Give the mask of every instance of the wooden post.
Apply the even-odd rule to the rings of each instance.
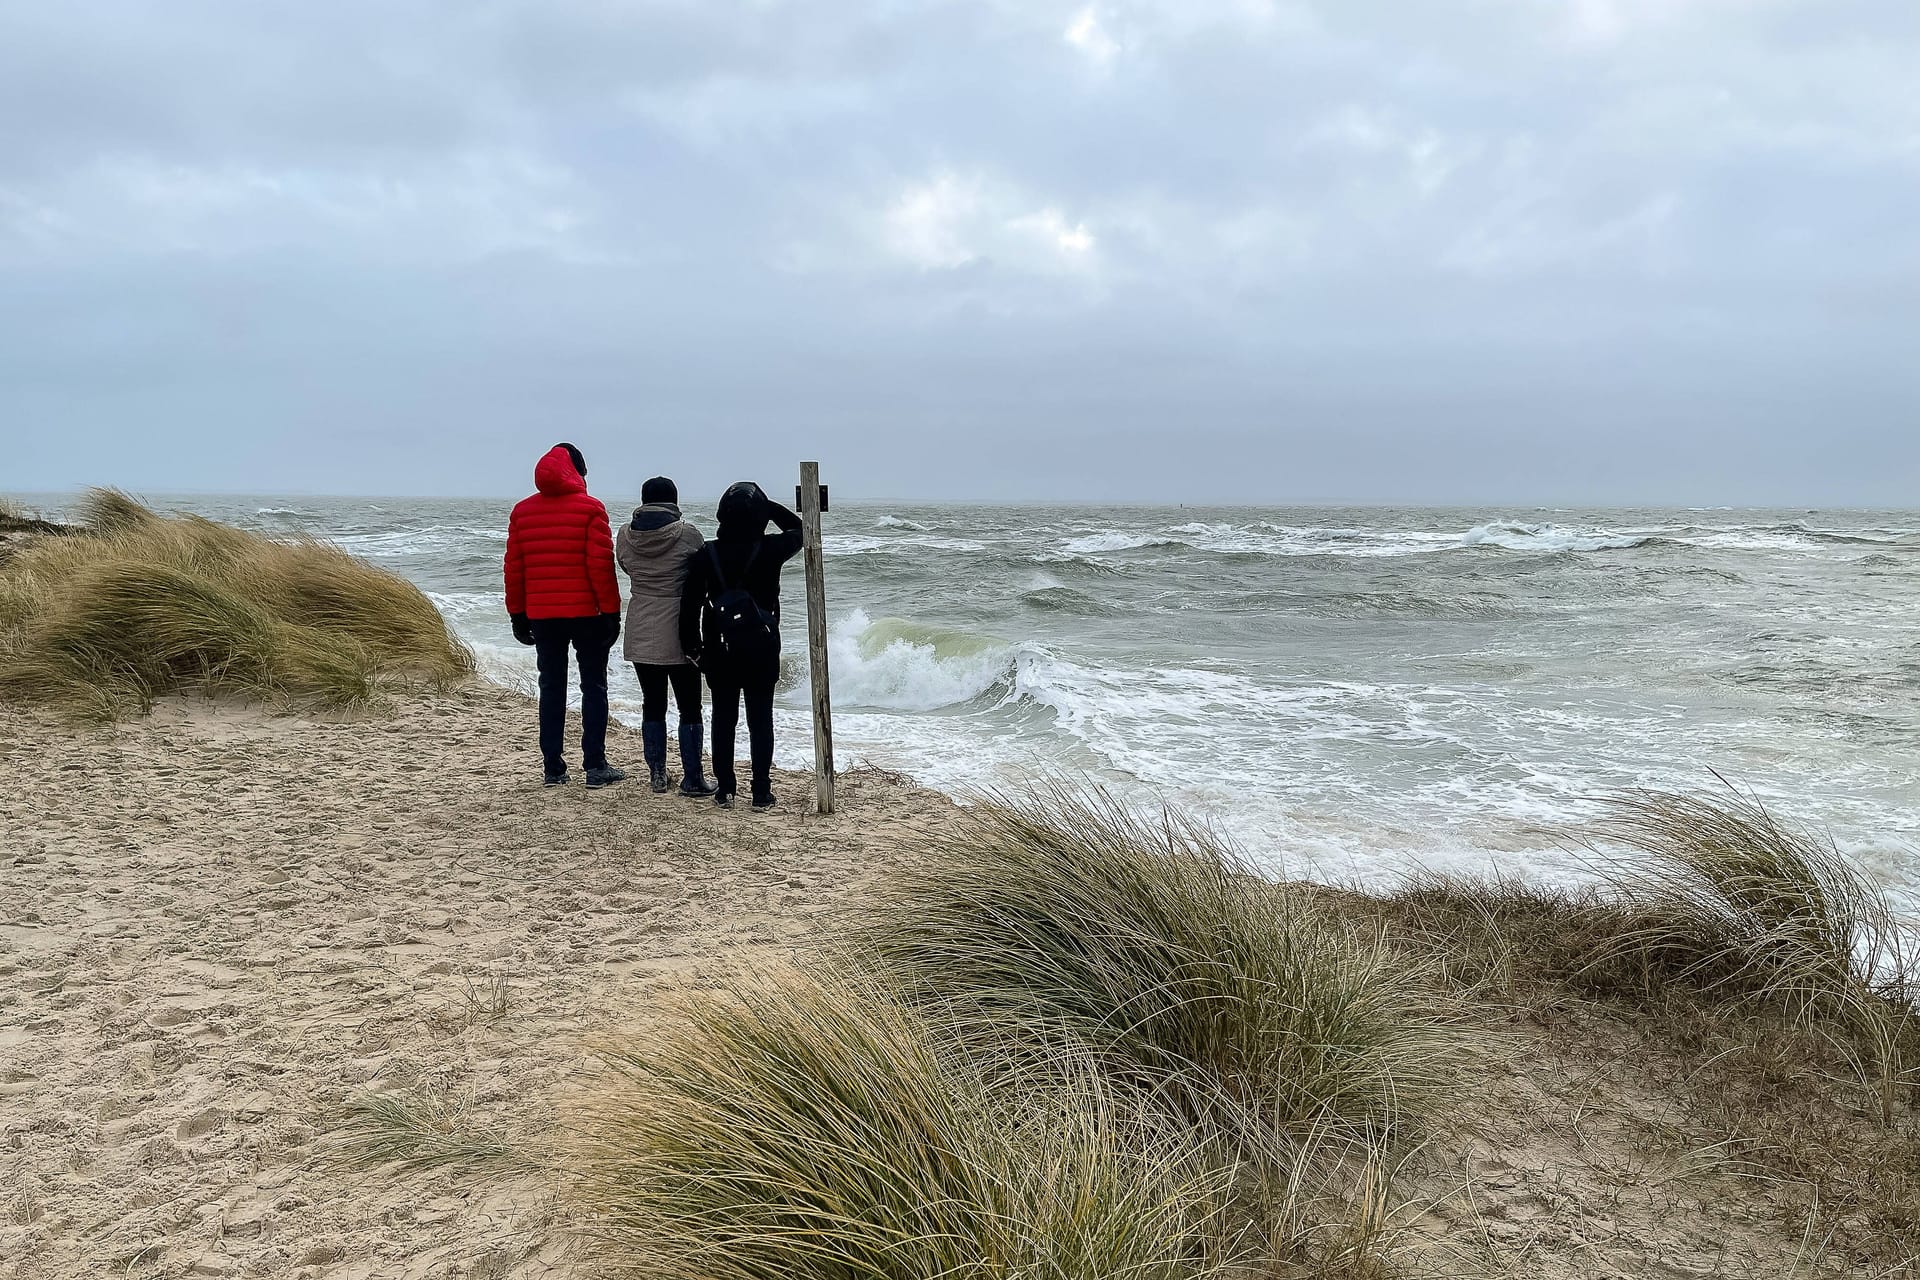
[[[817,813],[828,814],[834,811],[834,773],[827,643],[827,621],[821,524],[821,491],[818,462],[802,462],[800,469],[801,516],[803,521],[812,717],[815,758]]]

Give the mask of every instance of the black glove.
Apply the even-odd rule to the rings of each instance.
[[[620,637],[622,619],[620,613],[605,613],[600,615],[605,629],[605,637],[610,648]]]
[[[535,645],[535,640],[530,620],[525,613],[516,613],[510,615],[513,634],[516,640],[523,645]]]

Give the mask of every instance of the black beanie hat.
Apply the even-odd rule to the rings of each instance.
[[[587,474],[587,467],[581,452],[577,447],[570,443],[562,442],[557,447],[565,449],[568,453],[576,471],[583,480]]]
[[[641,492],[642,504],[678,503],[677,487],[671,479],[664,477],[653,477],[644,482]]]

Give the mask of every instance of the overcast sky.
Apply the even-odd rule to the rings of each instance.
[[[0,487],[466,494],[523,492],[536,454],[563,437],[582,446],[609,497],[660,471],[703,493],[745,474],[785,483],[796,459],[816,456],[845,496],[1134,499],[1920,504],[1920,4],[1912,0],[786,0],[367,0],[0,3]]]

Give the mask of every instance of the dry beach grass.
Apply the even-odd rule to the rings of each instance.
[[[80,525],[63,537],[44,537],[13,549],[0,564],[0,695],[16,701],[44,701],[101,719],[145,710],[159,697],[184,690],[265,700],[283,707],[336,711],[366,706],[386,687],[409,680],[443,683],[472,674],[474,660],[423,594],[409,584],[319,541],[273,541],[195,516],[162,516],[116,490],[93,490],[80,503]]]
[[[39,540],[0,563],[14,605],[4,662],[126,681],[98,700],[9,682],[0,722],[0,1277],[160,1276],[415,1277],[1231,1277],[1896,1276],[1920,1273],[1919,1039],[1898,929],[1877,893],[1832,847],[1736,794],[1622,796],[1588,838],[1596,877],[1587,891],[1427,879],[1383,897],[1265,882],[1204,826],[1057,789],[959,807],[892,774],[856,769],[833,817],[806,813],[804,779],[782,776],[775,814],[725,813],[636,787],[542,789],[525,699],[472,681],[405,592],[327,548],[287,545],[324,586],[272,585],[278,552],[103,494],[84,534]],[[132,530],[156,563],[275,619],[250,660],[209,660],[254,614],[232,614],[158,667],[89,667],[99,649],[60,650],[18,605],[86,580],[77,547],[119,548]],[[322,620],[381,658],[365,670],[382,699],[332,698],[318,718],[276,672],[272,631]],[[253,703],[169,695],[180,686],[250,691]],[[197,598],[175,583],[159,607],[177,612]],[[139,634],[119,651],[138,664],[156,652]]]

